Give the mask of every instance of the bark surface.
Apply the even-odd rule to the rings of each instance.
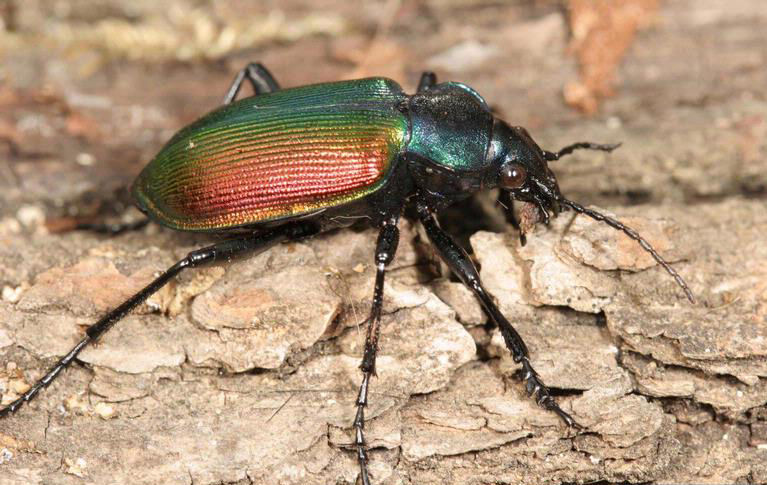
[[[574,32],[558,2],[397,1],[157,2],[18,0],[0,6],[0,387],[3,403],[10,402],[83,336],[85,327],[149,282],[153,276],[210,239],[152,227],[111,238],[89,233],[54,232],[79,219],[135,220],[122,191],[174,131],[218,105],[236,71],[252,60],[264,63],[284,86],[370,75],[392,76],[412,92],[422,69],[471,85],[510,123],[526,126],[541,146],[551,151],[575,141],[623,142],[613,154],[580,152],[553,165],[564,195],[614,215],[642,233],[687,280],[699,301],[695,306],[638,245],[607,227],[566,211],[548,227],[536,227],[523,248],[489,196],[452,209],[442,216],[443,226],[471,245],[484,282],[527,343],[536,369],[585,431],[575,433],[529,399],[503,341],[469,293],[440,268],[417,226],[404,220],[399,252],[387,276],[381,344],[366,417],[374,484],[623,482],[692,483],[767,483],[767,13],[761,0],[681,0],[664,2],[639,28],[614,75],[613,92],[589,118],[565,105],[563,89],[585,70],[567,52]],[[185,273],[113,329],[35,401],[0,423],[0,484],[353,484],[358,474],[351,428],[374,275],[375,230],[349,229],[274,248],[258,256]]]

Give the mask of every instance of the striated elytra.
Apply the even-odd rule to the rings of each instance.
[[[183,270],[241,254],[260,252],[280,242],[301,239],[363,219],[380,230],[374,256],[376,279],[361,368],[362,376],[353,424],[361,483],[370,485],[364,427],[370,379],[375,373],[386,267],[395,257],[399,238],[397,223],[406,208],[411,207],[437,251],[462,282],[476,295],[491,321],[498,326],[515,361],[520,364],[527,391],[543,407],[557,413],[568,426],[579,428],[573,418],[561,409],[532,366],[526,344],[484,288],[469,256],[438,224],[435,213],[482,190],[497,189],[510,221],[524,232],[539,222],[547,223],[562,210],[571,209],[605,223],[635,239],[674,278],[692,302],[692,292],[678,273],[637,233],[620,222],[564,198],[548,163],[579,149],[610,151],[618,146],[583,142],[571,144],[556,152],[541,150],[524,128],[512,126],[494,116],[483,99],[474,89],[457,82],[437,83],[434,73],[423,73],[416,93],[408,96],[396,82],[380,77],[282,89],[263,66],[253,63],[240,70],[225,97],[224,105],[178,132],[137,177],[131,192],[148,219],[176,230],[224,233],[228,239],[187,254],[142,290],[87,328],[84,338],[23,395],[0,411],[0,417],[12,414],[54,380],[86,347]],[[143,226],[144,221],[126,226],[80,226],[112,233]],[[253,86],[255,96],[234,101],[246,79]],[[515,220],[511,205],[514,200],[523,204],[519,221]]]
[[[381,188],[390,179],[397,157],[410,138],[407,115],[396,108],[407,98],[397,84],[385,79],[377,78],[316,85],[278,91],[233,102],[209,114],[176,134],[140,174],[133,187],[133,194],[140,207],[154,220],[173,229],[193,231],[214,231],[304,216],[320,210],[341,206],[362,199]]]

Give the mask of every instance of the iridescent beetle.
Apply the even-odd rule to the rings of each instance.
[[[11,414],[45,388],[74,360],[78,353],[183,270],[248,252],[260,252],[280,242],[301,239],[364,218],[380,229],[375,252],[376,279],[361,371],[363,375],[353,424],[362,484],[370,484],[363,422],[370,380],[375,370],[386,267],[395,257],[399,237],[397,223],[406,206],[412,205],[437,252],[479,300],[492,321],[498,326],[515,361],[521,365],[527,390],[541,406],[558,414],[568,426],[578,426],[557,404],[531,364],[525,343],[483,287],[476,269],[464,250],[438,226],[434,213],[481,190],[499,188],[502,201],[522,201],[522,231],[568,208],[610,225],[637,241],[678,283],[692,302],[694,297],[684,280],[641,236],[621,223],[563,197],[548,163],[577,149],[610,151],[617,146],[578,142],[553,153],[540,149],[524,128],[514,127],[494,117],[483,98],[471,88],[455,81],[437,84],[435,74],[423,73],[415,95],[406,95],[398,84],[382,77],[312,85],[282,90],[264,66],[252,63],[238,73],[225,98],[224,105],[178,132],[143,170],[132,187],[138,207],[153,221],[179,231],[227,233],[232,238],[189,253],[146,287],[86,330],[86,336],[25,394],[0,411],[0,417]],[[237,94],[246,79],[252,84],[256,96],[235,101]],[[113,227],[110,232],[120,232],[125,227]]]

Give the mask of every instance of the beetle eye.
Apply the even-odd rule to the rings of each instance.
[[[501,187],[508,189],[516,189],[521,187],[525,183],[527,176],[527,171],[522,165],[511,163],[503,166],[501,170]]]

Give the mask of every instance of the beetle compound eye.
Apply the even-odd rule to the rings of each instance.
[[[527,171],[522,165],[511,163],[513,164],[507,164],[502,167],[501,174],[501,186],[507,189],[516,189],[521,187],[525,182],[527,178]]]

